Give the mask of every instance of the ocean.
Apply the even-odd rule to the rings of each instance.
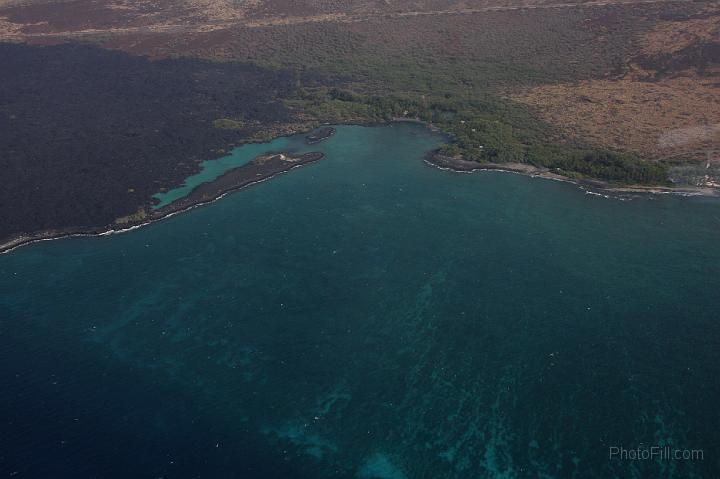
[[[317,145],[305,146],[299,137],[266,146],[325,152],[325,159],[229,195],[216,202],[124,234],[36,243],[0,256],[0,478],[348,478],[369,479],[460,478],[707,478],[720,476],[720,433],[717,426],[720,396],[720,202],[714,199],[640,195],[608,198],[589,194],[574,185],[502,172],[453,173],[428,166],[421,158],[443,139],[418,124],[397,124],[377,127],[339,126],[334,137]],[[680,458],[651,455],[659,450],[680,451]]]

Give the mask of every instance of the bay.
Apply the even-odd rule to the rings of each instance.
[[[0,471],[20,477],[465,478],[545,478],[712,477],[720,471],[717,424],[720,395],[720,327],[718,309],[720,250],[720,204],[710,199],[645,196],[618,199],[589,195],[573,185],[499,172],[460,174],[437,170],[422,163],[422,155],[442,140],[419,125],[396,124],[382,127],[339,126],[333,138],[309,148],[325,152],[326,159],[230,195],[217,202],[125,234],[94,238],[74,238],[35,244],[0,256]],[[658,445],[703,450],[704,460],[620,460],[609,457],[610,447],[637,448]]]

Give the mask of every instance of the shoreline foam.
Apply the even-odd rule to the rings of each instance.
[[[590,179],[575,179],[553,172],[549,169],[536,167],[532,165],[521,163],[482,163],[439,155],[434,151],[427,154],[424,161],[427,165],[443,170],[459,173],[473,173],[479,171],[497,171],[511,173],[574,184],[587,193],[608,197],[612,195],[624,194],[663,195],[668,194],[685,197],[701,196],[706,197],[720,197],[720,189],[697,187],[673,187],[632,185],[624,186],[614,185],[605,181]]]
[[[502,164],[474,162],[437,155],[436,150],[426,153],[424,160],[427,165],[442,170],[458,173],[473,173],[479,171],[494,171],[518,174],[530,177],[535,177],[574,184],[587,194],[602,196],[606,198],[619,198],[606,194],[643,194],[662,195],[669,194],[685,197],[703,196],[708,197],[720,197],[720,190],[710,188],[690,187],[684,188],[641,186],[614,186],[598,180],[577,180],[523,163],[508,163]],[[225,191],[218,196],[208,201],[199,201],[178,209],[164,213],[164,209],[177,203],[181,198],[163,208],[156,210],[151,214],[161,214],[146,221],[124,228],[117,229],[110,224],[103,227],[71,228],[63,230],[49,230],[15,236],[4,243],[0,244],[0,254],[8,253],[21,247],[40,242],[76,237],[95,237],[126,233],[193,209],[211,204],[231,193],[262,182],[308,163],[301,163]],[[370,122],[356,122],[338,123],[338,125],[360,126],[365,127],[386,126],[396,123],[411,123],[420,124],[432,131],[442,134],[434,125],[418,119],[406,118],[393,118],[387,123]],[[317,127],[302,130],[277,137],[289,137],[314,131]],[[253,163],[256,159],[247,164],[226,172],[226,174]],[[320,127],[330,127],[329,123],[323,123]],[[442,163],[436,160],[443,157]]]
[[[74,228],[63,230],[50,230],[38,232],[34,234],[17,236],[0,245],[0,254],[9,253],[21,247],[40,242],[77,237],[98,237],[126,233],[191,210],[212,204],[230,194],[250,186],[265,182],[279,175],[322,159],[324,155],[320,153],[300,155],[315,155],[304,160],[297,161],[291,155],[285,155],[291,161],[281,160],[283,165],[278,165],[279,161],[274,162],[277,168],[266,171],[262,176],[242,179],[238,183],[220,189],[208,198],[192,199],[191,195],[202,186],[215,185],[229,174],[237,173],[237,171],[252,165],[257,161],[270,159],[281,155],[260,156],[249,163],[231,170],[214,181],[199,185],[187,196],[151,213],[149,218],[126,227],[115,227],[119,225],[108,225],[101,227]]]

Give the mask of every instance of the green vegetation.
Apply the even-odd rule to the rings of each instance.
[[[238,130],[242,129],[246,126],[242,121],[225,118],[221,118],[213,121],[213,127],[220,129],[233,130]]]
[[[570,177],[586,177],[621,183],[646,184],[667,184],[668,168],[663,164],[645,162],[635,156],[593,148],[579,144],[555,145],[551,139],[552,128],[526,110],[498,97],[490,95],[470,100],[457,100],[452,93],[438,96],[422,95],[419,101],[409,95],[402,96],[390,95],[384,96],[364,95],[335,87],[298,88],[293,99],[285,102],[289,106],[330,122],[373,121],[381,122],[397,118],[417,119],[431,123],[449,135],[450,141],[440,150],[448,156],[459,156],[472,161],[497,163],[518,162],[551,169]]]
[[[122,225],[132,223],[134,223],[145,220],[147,217],[147,213],[145,209],[141,207],[134,213],[126,216],[120,217],[115,220],[115,224]]]
[[[399,117],[428,121],[449,135],[449,142],[443,149],[446,154],[480,162],[527,162],[559,170],[568,175],[589,176],[617,182],[666,183],[665,167],[645,163],[633,157],[595,149],[595,145],[564,139],[557,129],[540,119],[526,107],[509,100],[506,94],[514,88],[603,77],[619,72],[619,58],[625,57],[635,30],[642,28],[641,22],[632,26],[604,19],[599,23],[588,22],[588,11],[566,10],[561,13],[543,10],[527,15],[496,13],[408,18],[386,18],[352,24],[325,22],[257,29],[236,29],[223,54],[227,59],[244,61],[283,71],[294,71],[295,87],[284,103],[301,117],[320,122],[380,122]],[[548,27],[541,31],[536,28],[539,21]],[[210,52],[194,51],[201,56]]]
[[[668,184],[669,171],[666,165],[646,162],[634,156],[602,150],[574,150],[563,148],[534,147],[529,149],[526,161],[531,164],[558,170],[568,176],[584,176],[614,182],[640,184]]]

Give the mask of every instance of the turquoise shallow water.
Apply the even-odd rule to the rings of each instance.
[[[171,190],[153,195],[159,202],[153,207],[158,208],[168,205],[174,201],[187,195],[197,186],[202,183],[212,181],[224,173],[247,163],[259,156],[274,152],[285,151],[303,152],[312,151],[312,146],[306,144],[302,135],[298,135],[291,137],[281,137],[266,143],[252,143],[243,145],[234,149],[227,155],[218,159],[203,161],[200,166],[200,172],[187,178],[182,185]]]
[[[463,478],[661,478],[716,477],[719,471],[720,331],[718,308],[720,249],[720,203],[705,199],[637,197],[627,202],[587,195],[572,185],[495,172],[457,174],[430,168],[421,161],[422,153],[441,141],[418,125],[395,125],[375,128],[341,127],[332,139],[313,148],[325,151],[326,159],[225,197],[220,201],[127,234],[39,243],[0,257],[0,472],[21,477]],[[609,447],[637,448],[645,444],[704,450],[703,461],[610,460]]]

